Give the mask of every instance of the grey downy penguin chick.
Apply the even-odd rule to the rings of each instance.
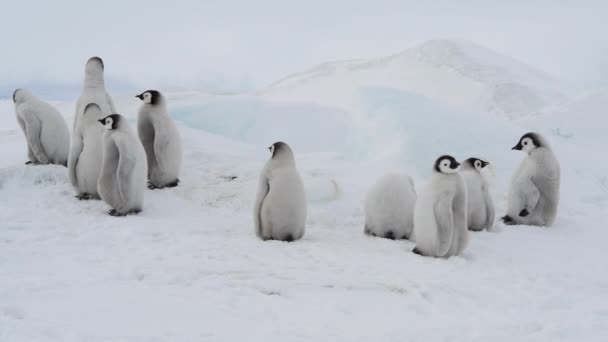
[[[395,173],[385,175],[371,188],[366,197],[365,206],[365,234],[383,237],[390,239],[409,239],[413,229],[414,208],[416,200],[416,194],[413,179],[409,176]]]
[[[59,111],[49,104],[37,98],[29,91],[25,89],[16,89],[13,94],[13,99],[15,106],[16,117],[19,125],[23,131],[27,141],[28,157],[26,164],[57,164],[67,166],[70,144],[70,138],[68,126]]]
[[[463,162],[460,172],[464,179],[467,186],[468,201],[467,204],[467,224],[470,231],[480,231],[484,229],[489,231],[493,227],[495,218],[495,211],[493,201],[489,191],[489,185],[482,172],[490,163],[478,158],[469,158]]]
[[[559,203],[560,179],[560,165],[546,139],[538,133],[530,132],[523,135],[518,142],[512,149],[522,151],[527,154],[512,179],[508,197],[508,208],[507,213],[501,220],[508,225],[520,225],[551,226],[555,220]]]
[[[468,232],[466,219],[467,211],[467,192],[465,182],[459,171],[460,164],[451,156],[445,155],[438,158],[434,165],[431,181],[419,196],[415,206],[414,223],[414,238],[416,246],[413,252],[420,255],[446,258],[461,254],[468,244]]]
[[[290,147],[285,142],[277,142],[270,146],[271,157],[267,162],[260,175],[257,195],[254,206],[254,222],[256,235],[263,240],[271,240],[292,241],[300,239],[304,235],[307,212],[306,196],[301,178],[296,168],[294,155]]]
[[[144,147],[146,153],[148,166],[148,187],[152,189],[170,187],[174,187],[178,185],[183,153],[180,134],[173,120],[168,114],[166,101],[163,95],[159,92],[155,90],[148,90],[136,96],[144,102],[139,110],[137,123],[138,135]]]
[[[99,120],[98,124],[106,129],[103,136],[103,160],[98,183],[98,191],[102,199],[112,208],[108,214],[114,216],[122,216],[141,212],[143,206],[144,192],[146,188],[147,163],[144,149],[136,135],[131,129],[123,116],[115,113]]]

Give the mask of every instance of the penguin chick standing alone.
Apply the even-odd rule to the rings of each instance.
[[[516,146],[511,149],[525,151],[527,155],[513,176],[508,198],[508,212],[502,219],[506,225],[524,225],[549,226],[553,224],[556,216],[559,201],[560,179],[560,166],[551,148],[545,138],[537,133],[530,132],[522,136]]]
[[[29,91],[25,89],[17,89],[13,94],[13,100],[15,104],[15,108],[17,120],[26,137],[28,148],[28,161],[26,164],[58,164],[67,166],[70,143],[69,129],[62,115],[51,105],[37,98]]]
[[[70,181],[77,192],[77,198],[81,200],[98,199],[97,184],[102,163],[102,143],[103,127],[99,125],[98,121],[102,116],[101,108],[96,103],[90,103],[84,109],[84,113],[82,117],[79,121],[79,125],[72,138],[72,142],[68,164],[68,173]]]
[[[469,158],[463,162],[460,173],[461,173],[467,186],[467,223],[469,230],[473,231],[490,230],[494,224],[495,214],[494,205],[489,192],[489,185],[481,173],[484,168],[490,164],[488,162],[477,158]]]
[[[380,179],[367,194],[365,205],[365,211],[366,215],[364,232],[369,235],[384,237],[390,239],[409,239],[413,229],[413,215],[416,198],[416,194],[413,181],[411,177],[399,174],[388,174]]]
[[[168,113],[165,98],[161,93],[155,90],[148,90],[136,96],[144,102],[139,111],[137,124],[139,137],[144,147],[146,153],[148,166],[148,177],[149,181],[148,186],[151,189],[177,186],[179,182],[178,178],[182,160],[182,153],[181,140],[178,129]]]
[[[438,158],[435,163],[432,178],[430,182],[420,195],[416,203],[414,218],[414,238],[416,246],[413,252],[421,255],[447,258],[454,255],[458,255],[466,248],[468,241],[468,234],[466,218],[467,202],[466,186],[462,177],[458,172],[460,164],[451,156],[445,155]]]
[[[130,128],[124,117],[118,114],[112,114],[100,120],[101,125],[105,126],[106,131],[103,136],[103,161],[98,183],[98,191],[102,199],[111,206],[110,215],[115,216],[123,216],[129,214],[138,213],[142,211],[144,193],[146,186],[147,165],[144,148]]]
[[[306,198],[302,181],[296,168],[294,156],[290,147],[285,142],[277,142],[268,148],[272,155],[264,167],[260,176],[258,190],[254,207],[254,222],[257,236],[264,240],[274,240],[291,241],[300,239],[304,235],[307,210]]]

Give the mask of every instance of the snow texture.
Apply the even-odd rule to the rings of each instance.
[[[210,96],[196,93],[168,94],[169,111],[176,120],[183,140],[184,160],[180,187],[145,192],[144,210],[140,215],[117,218],[108,216],[103,201],[76,201],[63,166],[26,166],[26,142],[13,117],[13,103],[0,101],[0,114],[6,119],[0,127],[0,342],[90,341],[97,342],[188,341],[606,341],[608,337],[608,271],[604,244],[608,239],[608,163],[605,157],[606,91],[588,94],[537,115],[517,115],[518,121],[471,110],[387,83],[356,87],[346,107],[315,100],[278,98],[274,95]],[[385,172],[394,171],[412,175],[418,190],[429,180],[433,161],[441,154],[451,154],[461,161],[472,155],[490,161],[495,169],[491,187],[498,215],[504,214],[509,178],[524,155],[510,149],[523,133],[533,128],[549,138],[562,167],[561,202],[556,224],[549,228],[497,225],[491,232],[471,233],[469,246],[462,255],[445,260],[421,257],[410,252],[414,243],[369,237],[363,234],[365,193]],[[294,243],[258,240],[255,236],[251,214],[259,172],[269,156],[267,146],[280,139],[290,143],[309,198],[306,237]],[[117,109],[134,125],[139,101],[134,98],[116,98]],[[463,88],[447,79],[441,86],[442,96],[469,101]],[[72,121],[74,102],[55,103],[68,122]],[[509,80],[545,80],[544,76],[523,68],[524,73]],[[340,91],[319,87],[318,94],[340,99]],[[539,93],[551,94],[555,90],[545,86]],[[474,83],[490,76],[482,72]]]

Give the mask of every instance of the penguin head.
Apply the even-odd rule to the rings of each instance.
[[[535,149],[544,146],[542,139],[538,133],[530,132],[523,135],[518,142],[517,145],[512,148],[512,150],[519,150],[524,152],[529,153]]]
[[[89,58],[86,64],[86,72],[91,73],[96,73],[103,72],[104,68],[104,64],[102,59],[99,57],[95,56],[90,58]]]
[[[14,92],[12,97],[15,104],[21,103],[27,101],[27,99],[33,97],[33,95],[29,90],[21,88],[17,88]]]
[[[489,165],[489,162],[482,160],[478,158],[467,158],[469,159],[465,160],[463,164],[469,167],[471,167],[481,173],[482,169]]]
[[[105,129],[109,130],[113,130],[119,128],[119,125],[121,120],[121,116],[118,114],[111,114],[102,119],[98,120],[102,125],[104,125]]]
[[[135,96],[141,100],[146,104],[148,104],[155,105],[159,103],[161,99],[161,95],[159,91],[155,90],[147,90],[140,94]]]
[[[434,170],[439,173],[448,174],[456,174],[459,170],[460,163],[457,162],[455,158],[449,155],[443,155],[437,159],[434,166]]]
[[[289,146],[289,145],[281,141],[277,142],[276,142],[269,147],[268,148],[271,154],[271,159],[274,160],[288,160],[286,159],[292,160],[294,159],[293,152]]]

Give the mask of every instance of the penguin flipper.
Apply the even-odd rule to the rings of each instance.
[[[262,205],[269,191],[269,180],[266,176],[264,171],[260,176],[258,187],[258,191],[256,197],[256,201],[254,207],[254,222],[256,235],[261,238],[263,238],[262,226],[261,217],[261,211]]]
[[[452,243],[454,227],[453,226],[453,215],[450,201],[444,195],[434,205],[433,212],[437,226],[437,236],[438,240],[437,251],[438,256],[443,256],[447,254],[451,247]]]

